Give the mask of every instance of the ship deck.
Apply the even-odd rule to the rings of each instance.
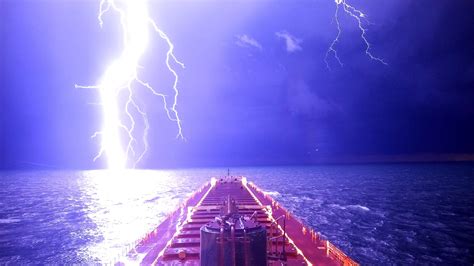
[[[142,239],[132,251],[128,253],[128,259],[139,261],[144,265],[200,265],[200,228],[219,215],[222,204],[229,195],[235,200],[239,214],[250,216],[256,212],[256,218],[259,223],[266,227],[268,239],[267,243],[268,265],[358,265],[328,241],[321,238],[319,234],[310,229],[279,205],[276,201],[253,184],[247,182],[245,178],[228,177],[210,182],[197,191],[162,223],[152,232]]]

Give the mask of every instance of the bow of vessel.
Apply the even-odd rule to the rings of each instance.
[[[355,261],[327,240],[322,238],[318,232],[307,226],[294,216],[269,195],[244,177],[226,176],[218,179],[214,178],[197,190],[187,199],[159,225],[142,239],[116,264],[121,264],[131,261],[145,265],[281,265],[358,265]]]

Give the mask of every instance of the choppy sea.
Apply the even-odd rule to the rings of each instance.
[[[243,175],[268,192],[284,206],[363,265],[410,264],[442,264],[473,265],[474,258],[474,164],[378,164],[374,165],[337,165],[302,167],[275,167],[231,168],[231,175]],[[227,169],[221,168],[175,170],[133,170],[116,174],[104,170],[84,171],[0,171],[0,264],[87,264],[109,262],[124,252],[124,248],[150,231],[187,196],[213,176],[226,175]]]

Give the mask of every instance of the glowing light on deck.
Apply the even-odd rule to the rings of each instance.
[[[325,56],[325,62],[328,69],[330,69],[328,58],[332,54],[341,67],[343,64],[338,54],[336,47],[337,43],[339,42],[342,30],[339,18],[340,14],[340,8],[342,8],[342,11],[354,19],[357,25],[360,32],[360,36],[365,45],[365,53],[369,58],[385,65],[388,65],[383,59],[375,56],[371,52],[371,45],[366,36],[367,30],[363,23],[367,21],[366,14],[361,11],[348,3],[346,0],[335,0],[336,10],[334,16],[334,20],[336,24],[337,30],[337,34],[336,36],[329,46]]]
[[[156,265],[158,264],[158,260],[163,256],[165,251],[171,244],[173,240],[177,236],[181,233],[184,223],[191,220],[191,217],[197,209],[197,208],[201,206],[202,203],[207,196],[215,186],[217,182],[217,179],[213,177],[210,182],[205,184],[201,189],[201,190],[209,186],[209,187],[205,193],[194,207],[188,209],[187,213],[186,218],[177,223],[175,229],[176,227],[175,232],[172,237],[170,237],[167,243],[164,248],[160,251],[155,259],[151,265]],[[180,208],[181,213],[182,212],[184,211],[184,206]]]
[[[157,25],[148,13],[147,0],[101,0],[98,15],[99,26],[103,26],[103,16],[109,12],[114,12],[119,16],[123,35],[123,49],[119,57],[110,64],[97,85],[89,86],[76,85],[76,88],[86,88],[97,89],[100,95],[103,117],[102,130],[95,133],[92,137],[99,137],[101,142],[100,150],[94,160],[105,155],[109,169],[123,169],[129,166],[135,167],[143,158],[148,149],[147,137],[149,128],[148,117],[143,107],[138,104],[134,91],[140,86],[146,89],[153,95],[161,98],[168,118],[176,123],[178,132],[176,137],[183,138],[181,122],[177,109],[177,102],[179,93],[178,86],[179,77],[174,67],[178,66],[184,68],[184,64],[177,59],[174,54],[174,46],[170,39]],[[167,96],[154,89],[150,84],[139,78],[140,62],[149,44],[150,31],[155,31],[161,39],[165,41],[167,48],[165,64],[175,79],[172,85],[174,95],[169,106],[167,102]],[[136,137],[136,119],[141,119],[144,126],[141,138]],[[125,101],[119,98],[125,94],[127,96]],[[126,138],[126,144],[122,143],[122,138]]]
[[[210,183],[212,188],[213,187],[216,185],[217,181],[218,180],[214,177],[212,177]]]

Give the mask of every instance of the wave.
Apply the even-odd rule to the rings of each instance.
[[[354,209],[359,209],[365,211],[369,211],[371,210],[367,207],[362,205],[351,205],[347,206],[347,208]]]
[[[358,205],[352,205],[342,206],[338,204],[330,204],[327,206],[334,208],[345,210],[348,209],[352,209],[365,211],[369,211],[371,210],[367,207],[362,205],[356,204]]]
[[[4,219],[0,219],[0,224],[7,224],[16,223],[21,221],[20,219],[8,218]]]
[[[282,195],[278,192],[276,191],[275,191],[263,191],[263,193],[271,196],[275,196],[278,197]]]
[[[156,201],[161,198],[161,196],[158,196],[151,198],[144,201],[146,203],[151,203]]]

